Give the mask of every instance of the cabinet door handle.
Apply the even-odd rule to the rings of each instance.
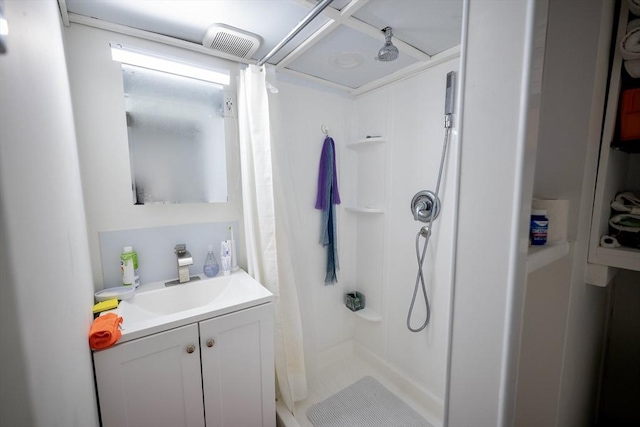
[[[195,346],[193,345],[189,345],[188,347],[187,345],[186,351],[188,354],[192,354],[195,350]]]
[[[215,343],[214,339],[210,339],[206,341],[206,346],[209,347],[213,347]]]

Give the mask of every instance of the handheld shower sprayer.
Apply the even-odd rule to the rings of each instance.
[[[452,126],[452,117],[454,113],[454,100],[455,92],[456,76],[455,72],[452,71],[447,74],[446,83],[445,113],[445,128],[450,129]]]
[[[453,123],[455,87],[456,74],[452,71],[448,73],[446,79],[445,112],[445,134],[435,192],[424,190],[416,194],[411,203],[412,214],[415,220],[427,223],[416,235],[415,245],[418,270],[412,298],[407,316],[407,328],[412,332],[419,332],[426,328],[430,320],[431,310],[424,275],[423,266],[433,229],[433,222],[436,218],[440,210],[440,200],[438,196],[446,158],[447,148]],[[421,287],[426,310],[424,322],[418,327],[414,328],[411,324],[412,315],[418,292]],[[421,251],[420,238],[425,239]]]

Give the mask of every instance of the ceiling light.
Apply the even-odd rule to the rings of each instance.
[[[356,52],[343,52],[334,55],[330,57],[329,62],[334,65],[340,68],[347,69],[354,68],[364,63],[364,56]]]
[[[158,56],[130,48],[126,48],[119,44],[111,43],[112,58],[114,61],[178,75],[225,85],[229,85],[230,81],[229,71],[219,71],[203,68],[171,59]]]
[[[9,30],[8,27],[8,23],[6,19],[1,17],[0,18],[0,35],[8,35]]]

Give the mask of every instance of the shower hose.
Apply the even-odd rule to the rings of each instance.
[[[415,245],[418,268],[414,290],[407,317],[407,328],[412,332],[419,332],[426,328],[430,320],[431,310],[426,288],[423,267],[425,257],[432,232],[433,215],[430,215],[428,225],[422,227],[420,231],[416,234]],[[419,287],[421,287],[425,303],[426,310],[425,319],[422,325],[416,329],[411,326],[411,319]],[[437,182],[436,186],[434,199],[437,201],[442,177],[447,150],[451,129],[446,127]],[[420,237],[424,237],[424,242],[421,253],[420,249]]]

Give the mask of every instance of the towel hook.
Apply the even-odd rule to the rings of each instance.
[[[321,124],[321,130],[325,135],[329,136],[329,129],[327,125],[323,124],[322,126]]]

